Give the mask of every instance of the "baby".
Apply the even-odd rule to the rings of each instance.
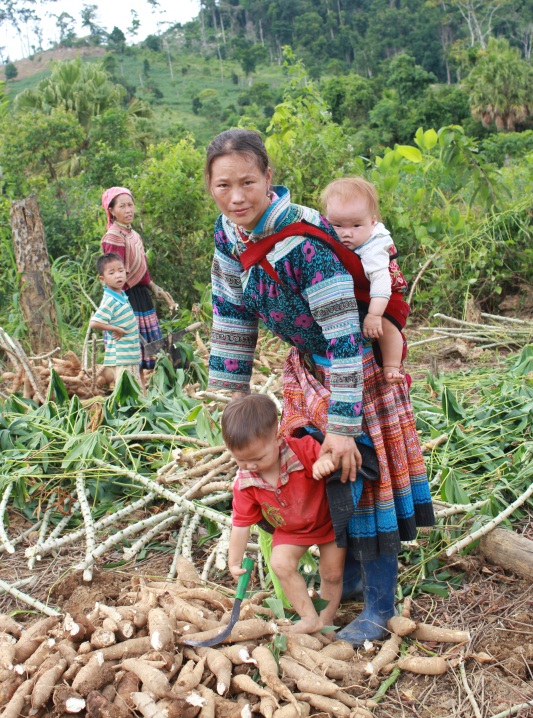
[[[321,446],[313,437],[278,439],[278,422],[276,405],[266,395],[251,394],[230,403],[224,411],[221,422],[223,438],[239,467],[233,491],[233,513],[228,559],[229,570],[236,580],[244,571],[241,564],[250,533],[250,527],[264,519],[274,527],[270,567],[277,577],[285,594],[301,619],[289,630],[299,633],[312,633],[332,624],[341,598],[345,550],[337,547],[334,541],[334,532],[327,500],[325,482],[314,480],[330,473],[333,467],[331,460],[317,461]],[[299,560],[310,546],[315,544],[320,548],[319,570],[321,579],[320,596],[330,602],[318,615],[309,596],[304,578],[298,571]],[[318,465],[313,479],[314,463]]]
[[[363,322],[362,331],[366,338],[378,341],[382,356],[383,371],[386,381],[392,385],[403,381],[404,377],[400,372],[403,348],[403,338],[399,329],[384,316],[392,290],[405,292],[407,285],[394,259],[396,252],[391,235],[380,221],[377,191],[371,183],[359,177],[337,179],[326,186],[322,194],[322,203],[325,216],[332,225],[342,243],[356,253],[360,257],[366,277],[370,282],[370,302]]]

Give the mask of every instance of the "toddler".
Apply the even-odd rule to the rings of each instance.
[[[380,221],[378,197],[375,187],[371,183],[359,177],[337,179],[326,186],[322,194],[322,203],[325,216],[332,225],[342,243],[357,253],[361,260],[365,274],[370,282],[370,302],[362,327],[363,334],[366,338],[378,341],[382,356],[383,371],[386,381],[390,384],[396,384],[403,381],[404,377],[400,372],[403,348],[403,338],[399,329],[383,315],[386,309],[392,290],[404,292],[408,286],[395,261],[396,251],[390,234]]]
[[[313,437],[278,439],[278,422],[276,405],[266,395],[252,394],[231,402],[224,411],[222,418],[222,432],[225,443],[239,467],[233,491],[233,514],[228,559],[229,569],[235,580],[244,572],[241,565],[252,525],[264,519],[274,527],[271,566],[300,620],[289,630],[299,633],[313,633],[328,625],[332,625],[341,598],[345,550],[337,547],[334,541],[334,533],[327,501],[325,482],[313,480],[313,466],[317,461],[321,446]],[[321,597],[330,602],[318,615],[309,596],[304,579],[298,571],[299,560],[310,546],[316,544],[320,547]],[[315,473],[317,478],[327,471],[324,467]],[[321,459],[318,465],[328,461]]]
[[[129,371],[142,387],[139,367],[140,357],[140,341],[137,321],[127,295],[122,289],[126,281],[126,270],[122,259],[118,254],[109,253],[99,257],[97,261],[97,270],[104,288],[104,293],[100,306],[91,318],[89,326],[93,329],[106,331],[106,341],[104,365],[113,367],[115,371],[115,383],[124,371]]]

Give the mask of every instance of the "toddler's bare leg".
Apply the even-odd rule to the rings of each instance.
[[[396,384],[400,383],[404,380],[404,376],[400,372],[400,368],[402,359],[403,345],[402,335],[395,325],[383,316],[382,322],[383,336],[378,340],[382,356],[383,370],[386,381],[390,384]]]
[[[288,630],[295,633],[313,633],[320,630],[323,624],[315,609],[308,593],[304,578],[298,573],[298,563],[308,547],[283,544],[273,547],[271,558],[271,567],[279,580],[283,590],[294,609],[299,615],[301,620]]]
[[[331,543],[320,545],[320,554],[319,569],[321,580],[320,597],[329,601],[328,606],[321,611],[320,616],[324,626],[332,626],[340,602],[343,585],[343,574],[346,550],[338,548],[335,542]]]

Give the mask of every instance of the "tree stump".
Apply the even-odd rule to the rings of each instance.
[[[28,330],[28,339],[33,353],[37,355],[51,351],[60,345],[57,314],[54,299],[50,264],[40,210],[34,195],[25,199],[13,202],[11,208],[11,219],[14,253],[18,271],[20,275],[20,300],[23,313]]]

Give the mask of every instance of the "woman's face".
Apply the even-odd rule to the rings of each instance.
[[[114,218],[120,223],[130,225],[133,219],[135,212],[135,207],[134,202],[131,196],[127,194],[121,194],[116,197],[113,206],[110,210]]]
[[[209,188],[216,203],[221,212],[232,221],[249,231],[253,230],[270,203],[269,190],[272,174],[270,167],[264,174],[253,158],[243,153],[233,153],[216,158],[212,163]]]

